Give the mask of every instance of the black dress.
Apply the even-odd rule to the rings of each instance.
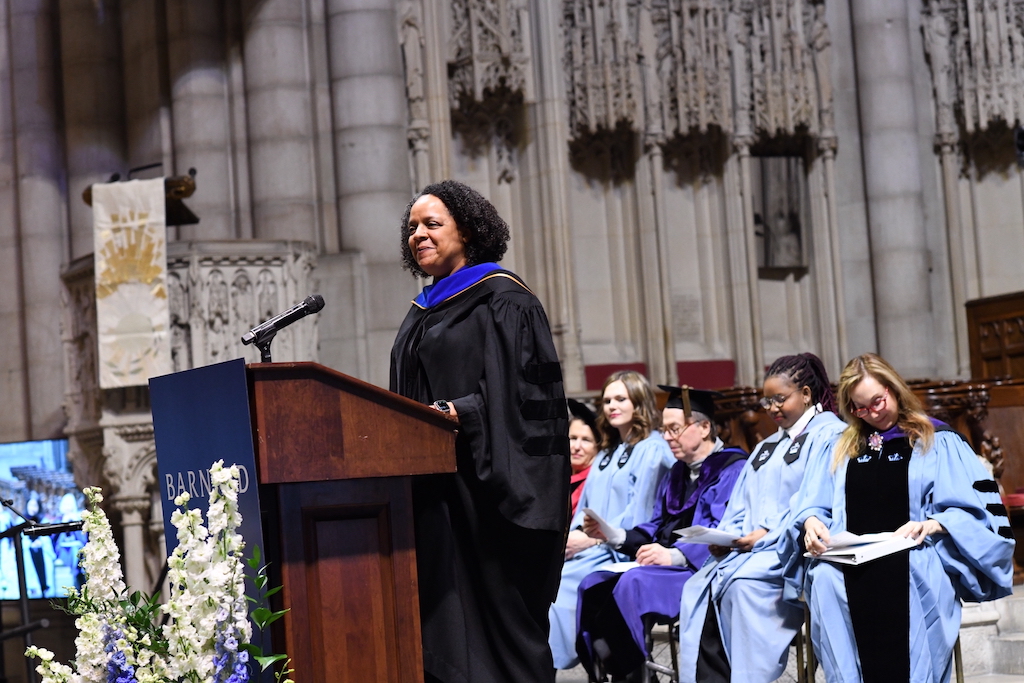
[[[498,270],[428,310],[414,304],[397,335],[391,358],[391,390],[423,403],[445,398],[455,405],[461,423],[456,445],[458,473],[415,478],[413,487],[425,680],[449,683],[526,683],[555,680],[548,643],[548,609],[557,589],[562,561],[569,497],[568,422],[560,369],[545,313],[539,301],[513,273]]]

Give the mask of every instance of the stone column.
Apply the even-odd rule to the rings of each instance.
[[[0,328],[0,343],[4,351],[0,354],[0,395],[10,397],[8,410],[0,411],[0,433],[11,440],[28,439],[30,430],[31,398],[28,392],[28,368],[26,356],[25,322],[21,314],[24,304],[24,293],[22,289],[19,218],[20,192],[15,180],[18,176],[16,147],[17,129],[15,122],[12,53],[9,2],[0,5],[0,316],[7,323]]]
[[[733,354],[736,360],[737,381],[741,384],[760,386],[765,368],[761,330],[760,303],[753,222],[750,177],[750,149],[753,139],[750,135],[733,136],[732,145],[735,153],[727,160],[724,171],[723,184],[727,200],[725,204],[726,242],[728,259],[729,295],[732,305]]]
[[[197,190],[187,203],[201,220],[199,225],[180,226],[178,239],[229,239],[238,237],[231,202],[233,196],[230,139],[230,113],[227,96],[229,88],[225,49],[224,5],[221,0],[167,0],[168,54],[169,81],[174,127],[174,147],[175,168],[165,170],[166,175],[184,175],[191,168],[197,168]]]
[[[879,352],[907,377],[927,377],[935,372],[934,327],[928,270],[929,257],[923,215],[922,175],[919,160],[911,53],[906,5],[885,0],[850,0],[855,48],[858,91],[874,286]]]
[[[57,275],[68,251],[65,236],[66,207],[64,197],[66,182],[59,124],[57,47],[55,43],[57,22],[56,5],[47,1],[8,3],[10,15],[7,30],[11,76],[10,109],[14,130],[15,228],[18,251],[17,273],[22,295],[20,315],[23,334],[23,359],[27,390],[14,401],[26,400],[29,423],[28,438],[51,438],[60,435],[65,420],[63,412],[63,373],[61,364],[54,361],[63,353],[56,323],[60,318],[61,284]]]
[[[412,192],[406,122],[408,112],[398,35],[398,21],[392,0],[328,0],[328,29],[337,172],[337,189],[342,249],[363,252],[369,297],[366,316],[371,382],[385,385],[388,380],[389,351],[402,318],[416,292],[415,281],[401,270],[399,254],[399,221]]]
[[[160,174],[169,174],[173,168],[173,154],[171,143],[173,136],[171,114],[167,97],[167,80],[165,18],[158,10],[164,4],[148,0],[121,0],[121,20],[123,52],[125,103],[128,161],[130,168],[161,162],[163,166],[162,171],[152,172],[141,177],[155,177]]]
[[[93,252],[93,220],[91,208],[81,199],[82,190],[94,183],[106,182],[114,172],[124,173],[126,169],[124,130],[124,105],[121,56],[121,36],[118,13],[110,9],[101,12],[93,0],[62,0],[59,4],[65,141],[68,172],[68,212],[70,239],[70,260]]]
[[[580,345],[579,311],[574,294],[575,280],[572,253],[568,181],[568,125],[561,54],[555,50],[541,49],[539,45],[557,45],[560,11],[556,3],[533,2],[530,8],[532,31],[536,44],[532,51],[536,58],[537,103],[530,107],[531,122],[536,132],[535,160],[536,177],[529,179],[540,201],[544,244],[544,269],[547,281],[545,305],[562,368],[566,391],[585,391],[585,377]]]
[[[669,273],[668,223],[664,193],[664,159],[662,148],[666,138],[663,118],[657,113],[660,103],[658,78],[651,60],[641,58],[639,63],[647,112],[644,125],[643,145],[645,149],[636,178],[639,211],[640,250],[643,276],[648,370],[651,380],[657,383],[675,384],[678,380],[675,364],[674,322],[671,304],[671,279]],[[643,13],[640,20],[639,43],[643,55],[656,55],[657,44],[648,13]]]
[[[316,206],[317,195],[314,175],[315,153],[309,71],[306,0],[247,0],[243,5],[243,33],[253,215],[253,236],[258,239],[292,239],[320,243]]]
[[[139,590],[148,593],[152,587],[149,583],[145,555],[145,537],[148,527],[147,514],[152,506],[149,496],[115,496],[112,501],[114,508],[120,512],[123,538],[123,557],[126,583],[130,591]]]
[[[749,302],[754,381],[755,385],[761,385],[766,364],[762,334],[761,315],[761,304],[758,273],[751,179],[751,139],[744,137],[738,137],[733,140],[739,163],[739,179],[745,240],[744,249]]]

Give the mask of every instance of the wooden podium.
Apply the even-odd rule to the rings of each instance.
[[[410,476],[455,471],[455,434],[458,422],[433,409],[315,363],[272,363],[247,365],[249,398],[269,560],[280,564],[283,607],[290,610],[274,633],[275,650],[291,656],[294,680],[324,683],[423,683]]]

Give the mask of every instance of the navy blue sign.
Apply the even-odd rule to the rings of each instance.
[[[202,510],[205,521],[210,491],[209,467],[218,460],[223,460],[225,468],[236,464],[240,470],[239,507],[243,520],[239,531],[245,540],[247,557],[256,545],[265,550],[262,535],[255,456],[250,417],[245,364],[243,358],[150,379],[150,388],[159,474],[158,487],[161,494],[168,557],[177,545],[176,530],[171,523],[175,497],[185,492],[190,494],[189,508]]]

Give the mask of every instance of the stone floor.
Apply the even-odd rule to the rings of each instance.
[[[1010,675],[988,674],[964,678],[966,683],[1024,683],[1024,675]],[[587,673],[580,665],[575,668],[557,672],[556,683],[588,683]],[[795,683],[796,679],[795,670],[795,655],[793,650],[791,649],[787,670],[779,680],[779,683]],[[670,660],[667,648],[663,647],[660,653],[656,649],[656,660],[668,666]],[[815,683],[826,683],[820,667],[816,673]]]
[[[578,666],[573,669],[556,672],[556,683],[588,683],[587,673],[582,666]],[[657,640],[655,649],[656,661],[669,667],[671,659],[667,646],[656,630],[655,635]],[[795,650],[791,648],[787,668],[782,677],[778,678],[778,683],[796,683],[796,663]],[[1024,683],[1024,677],[1009,677],[1005,679],[1000,678],[994,679],[969,679],[964,683]],[[820,669],[817,670],[815,683],[825,683],[825,679]]]

